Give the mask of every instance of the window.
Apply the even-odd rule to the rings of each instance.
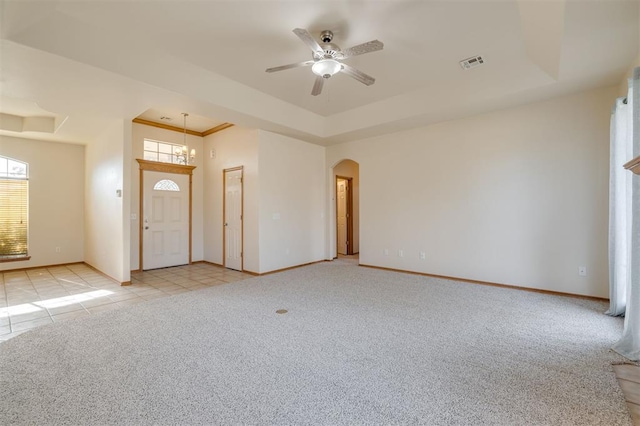
[[[174,181],[164,179],[166,180],[161,180],[157,182],[154,186],[153,190],[171,191],[175,191],[179,192],[180,191],[179,187]]]
[[[14,159],[0,156],[0,261],[28,258],[28,164]]]
[[[161,162],[175,164],[184,164],[184,160],[179,158],[178,155],[186,152],[187,148],[181,145],[145,139],[144,142],[144,160]]]

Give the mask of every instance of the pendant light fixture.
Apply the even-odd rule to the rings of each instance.
[[[187,165],[191,163],[195,160],[196,152],[194,148],[189,152],[186,139],[187,139],[187,131],[186,122],[188,113],[182,113],[183,117],[183,147],[177,149],[175,155],[179,164]]]

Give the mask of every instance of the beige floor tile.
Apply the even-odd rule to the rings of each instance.
[[[19,287],[15,287],[11,288],[11,287],[6,288],[6,291],[5,291],[7,298],[14,297],[22,295],[29,295],[36,294],[37,292],[33,286],[23,286]]]
[[[175,289],[166,291],[167,294],[173,295],[182,293],[189,292],[190,290],[185,288],[181,288],[179,289]]]
[[[86,310],[92,314],[114,310],[119,308],[117,302],[113,302],[113,303],[87,308],[88,309]]]
[[[71,294],[67,291],[63,290],[61,291],[51,291],[47,292],[39,293],[39,296],[41,300],[46,300],[57,299],[69,296]]]
[[[112,293],[107,297],[84,302],[85,307],[80,303],[48,309],[42,309],[38,312],[0,318],[0,327],[4,331],[12,324],[19,326],[18,332],[12,328],[10,333],[0,334],[0,341],[4,341],[40,324],[80,317],[133,305],[157,298],[162,298],[189,291],[195,291],[215,285],[219,285],[251,277],[249,275],[204,263],[150,271],[132,273],[133,286],[122,286],[85,265],[78,264],[7,273],[0,273],[0,307],[23,305],[27,307],[41,301],[99,290],[106,290]]]
[[[122,307],[131,306],[146,302],[146,300],[142,298],[137,298],[135,299],[131,299],[122,301],[115,303],[120,307]]]
[[[116,287],[109,287],[107,290],[111,292],[115,295],[124,294],[131,294],[133,291],[134,286],[118,286]]]
[[[169,295],[165,293],[160,292],[160,293],[149,294],[147,295],[143,295],[142,298],[146,300],[151,300],[166,297],[170,296]]]
[[[199,282],[191,282],[193,283],[183,284],[182,287],[188,290],[191,290],[196,287],[202,286],[203,284]]]
[[[22,305],[29,305],[35,302],[39,302],[41,298],[37,297],[33,297],[31,298],[9,299],[7,302],[7,308],[11,309]]]
[[[30,329],[47,324],[53,323],[52,318],[47,315],[47,317],[36,319],[30,321],[20,322],[16,324],[11,326],[13,332],[21,331]]]
[[[146,287],[148,288],[136,289],[132,291],[135,295],[142,296],[147,294],[162,293],[160,292],[162,291],[152,287]]]
[[[46,282],[44,283],[37,283],[33,285],[34,287],[37,291],[41,291],[57,289],[62,289],[64,288],[61,283],[57,282]]]
[[[73,303],[73,304],[52,308],[48,308],[49,314],[53,316],[71,312],[80,311],[85,311],[85,309],[83,305],[79,303]]]
[[[156,288],[164,292],[168,292],[174,290],[183,289],[185,288],[178,285],[169,285],[171,286],[166,286],[158,287]]]
[[[30,281],[33,285],[37,285],[49,283],[54,282],[56,281],[54,277],[50,275],[46,275],[48,276],[44,276],[33,278],[31,278]]]
[[[114,301],[108,297],[99,297],[101,298],[97,298],[81,302],[82,305],[87,309],[105,305],[108,305],[114,303]]]
[[[127,300],[140,298],[138,297],[140,296],[132,292],[127,292],[129,293],[123,293],[119,294],[111,295],[109,297],[112,301],[117,302],[125,301]]]
[[[201,280],[200,283],[203,284],[208,285],[224,283],[226,281],[224,281],[220,278],[209,278],[207,279]]]
[[[10,315],[10,321],[12,325],[24,322],[27,322],[43,318],[49,318],[49,314],[47,310],[43,308],[39,310],[34,312],[23,314]]]
[[[199,284],[194,286],[193,286],[189,288],[189,290],[194,291],[195,291],[209,287],[209,285]]]
[[[5,284],[15,283],[24,282],[29,282],[29,278],[25,275],[27,274],[21,275],[15,275],[5,274],[4,279]]]
[[[78,310],[70,312],[62,313],[57,315],[53,315],[52,318],[54,322],[59,322],[90,315],[91,314],[87,311],[83,309],[84,310]]]
[[[23,291],[7,291],[6,293],[6,297],[9,303],[12,301],[22,299],[35,298],[39,297],[37,291],[33,290],[25,290]]]

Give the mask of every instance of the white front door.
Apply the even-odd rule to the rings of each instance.
[[[348,253],[348,243],[347,220],[347,200],[348,180],[339,178],[337,180],[337,250],[338,254],[347,255]]]
[[[243,243],[242,238],[242,183],[243,169],[224,170],[224,237],[225,251],[224,266],[227,268],[242,271],[243,267],[242,260]]]
[[[188,264],[189,260],[189,176],[185,175],[150,171],[144,171],[144,193],[142,217],[143,233],[143,269],[146,270]]]

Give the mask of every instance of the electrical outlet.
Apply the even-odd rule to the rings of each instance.
[[[383,254],[386,256],[390,255],[389,254],[389,250],[385,248],[383,251]]]
[[[61,251],[61,247],[55,247],[55,251],[56,253],[60,253]]]
[[[579,266],[578,269],[578,274],[581,276],[586,276],[587,274],[587,270],[586,266]]]
[[[422,250],[419,254],[419,256],[421,260],[425,260],[426,258],[426,253],[423,251]]]
[[[399,250],[398,251],[398,255],[399,257],[403,257],[404,255],[403,250],[401,249]]]

